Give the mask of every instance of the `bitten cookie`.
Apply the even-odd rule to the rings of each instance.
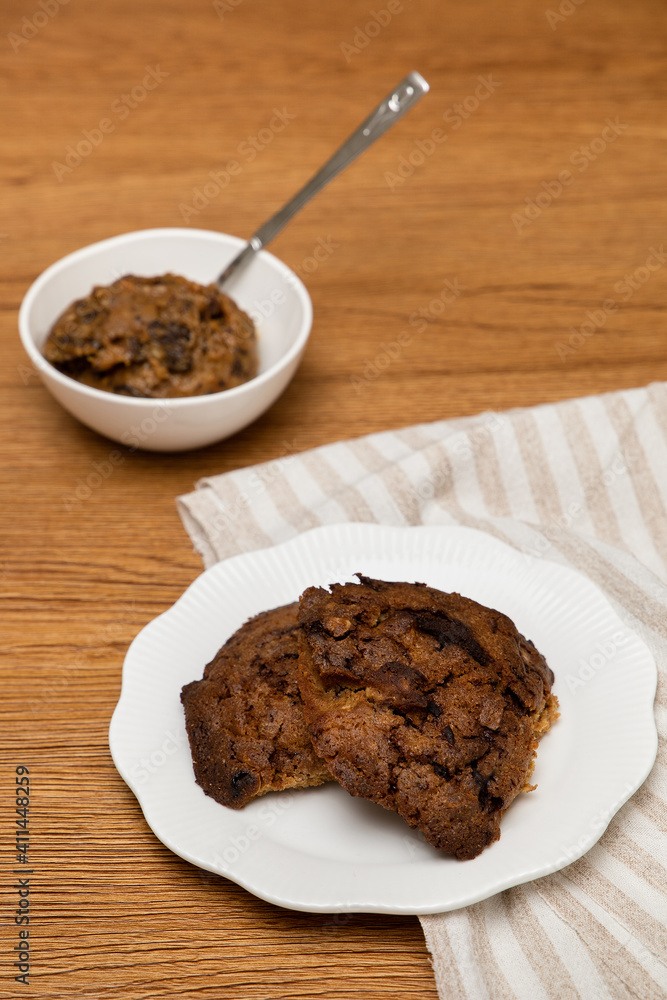
[[[317,785],[331,779],[331,775],[314,750],[304,721],[296,674],[298,651],[297,603],[259,614],[244,624],[225,644],[205,669],[203,679],[185,685],[181,694],[196,780],[206,793],[225,806],[241,808],[254,798],[269,791]]]
[[[421,584],[383,582],[359,576],[359,583],[307,589],[300,599],[301,647],[299,681],[306,721],[315,747],[336,780],[353,795],[362,796],[397,812],[413,827],[420,829],[428,842],[460,859],[472,859],[500,836],[500,817],[521,790],[528,789],[538,739],[557,717],[557,699],[550,693],[554,675],[532,643],[522,637],[508,617],[457,594],[446,594]]]

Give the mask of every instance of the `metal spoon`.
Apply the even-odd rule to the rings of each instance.
[[[238,268],[275,237],[302,207],[330,181],[352,162],[397,121],[429,90],[429,84],[417,71],[406,76],[307,183],[277,212],[256,231],[247,244],[216,279],[217,286],[221,288]]]

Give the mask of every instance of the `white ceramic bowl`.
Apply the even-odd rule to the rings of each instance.
[[[172,272],[202,284],[211,283],[244,244],[244,240],[230,235],[197,229],[171,228],[138,231],[104,240],[69,254],[45,270],[28,289],[19,312],[19,329],[23,346],[48,389],[63,407],[93,430],[130,447],[156,451],[180,451],[204,446],[228,437],[257,419],[283,392],[297,368],[307,342],[312,322],[312,304],[305,286],[288,267],[271,254],[263,250],[231,279],[226,291],[254,320],[258,331],[259,373],[255,378],[239,386],[209,395],[160,400],[129,397],[91,388],[63,374],[46,361],[41,352],[52,324],[71,302],[88,294],[95,285],[108,285],[123,275],[152,276]]]

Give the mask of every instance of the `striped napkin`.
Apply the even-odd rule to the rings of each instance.
[[[664,742],[667,724],[667,383],[536,407],[414,426],[326,446],[200,481],[195,491],[177,500],[183,523],[207,566],[232,555],[277,544],[316,526],[351,521],[404,525],[462,524],[484,531],[526,553],[577,568],[604,591],[622,620],[651,648],[659,668],[656,714],[660,740],[658,759],[646,782],[615,816],[597,846],[564,870],[457,911],[421,917],[441,1000],[663,1000],[667,995],[667,777]]]

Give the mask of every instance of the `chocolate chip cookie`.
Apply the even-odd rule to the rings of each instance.
[[[557,702],[551,691],[554,675],[534,645],[522,636],[508,617],[457,594],[446,594],[424,585],[373,580],[359,575],[359,583],[333,584],[330,589],[308,588],[300,600],[301,643],[299,681],[305,716],[314,746],[336,780],[352,794],[364,797],[398,813],[430,843],[459,859],[471,859],[500,837],[500,817],[521,790],[528,789],[538,738],[557,717]]]
[[[304,720],[296,673],[298,653],[297,603],[259,614],[244,624],[223,646],[205,669],[203,679],[186,684],[181,693],[196,780],[206,793],[225,806],[240,808],[256,797],[269,791],[317,785],[331,779],[328,769],[314,751]]]

